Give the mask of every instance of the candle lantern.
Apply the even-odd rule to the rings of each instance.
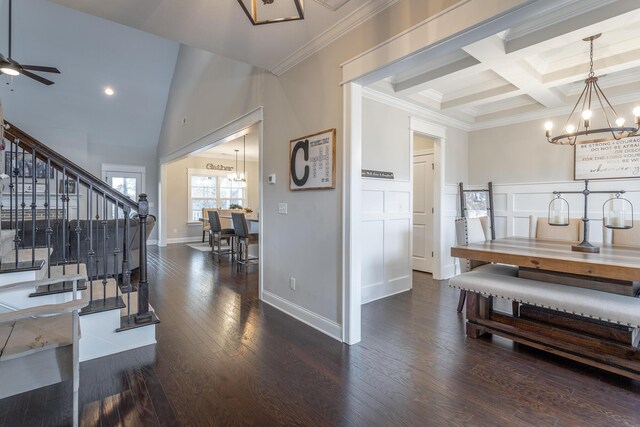
[[[560,193],[556,193],[556,197],[551,201],[549,205],[548,216],[548,224],[552,226],[569,226],[569,205],[566,199],[564,199]]]
[[[633,227],[633,206],[629,200],[621,197],[621,193],[616,193],[615,197],[608,200],[603,204],[603,218],[604,226],[611,229],[629,229]]]

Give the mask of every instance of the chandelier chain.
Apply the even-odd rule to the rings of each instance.
[[[591,38],[590,43],[590,68],[589,77],[593,77],[595,76],[594,69],[594,65],[593,56],[594,58],[593,49],[593,38]]]

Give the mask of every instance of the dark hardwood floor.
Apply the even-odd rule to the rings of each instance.
[[[465,338],[463,318],[456,313],[457,292],[421,273],[415,273],[413,291],[363,306],[363,340],[350,348],[258,301],[256,267],[250,267],[248,274],[238,273],[228,262],[212,263],[211,254],[199,252],[184,245],[174,245],[150,251],[151,302],[162,322],[157,329],[157,345],[83,363],[81,367],[81,408],[83,426],[346,425],[560,425],[583,426],[640,425],[640,383],[517,345],[497,337],[474,340]],[[0,400],[0,426],[69,425],[72,388],[68,382]]]

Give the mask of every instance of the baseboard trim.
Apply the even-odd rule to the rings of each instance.
[[[406,282],[406,277],[392,282],[380,283],[362,288],[362,305],[398,294],[412,290],[412,283],[411,279],[408,284]]]
[[[158,244],[158,240],[156,239],[149,239],[151,240],[147,240],[147,245],[150,246],[157,246]]]
[[[305,308],[284,299],[268,291],[263,290],[262,295],[262,301],[292,317],[325,334],[337,340],[342,342],[342,326]]]
[[[166,244],[187,243],[201,242],[202,241],[202,237],[181,237],[177,238],[169,238],[166,240]]]

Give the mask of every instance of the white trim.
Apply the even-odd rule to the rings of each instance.
[[[202,237],[198,236],[199,237],[186,237],[170,238],[166,239],[166,244],[187,243],[201,242]]]
[[[141,174],[141,180],[140,193],[143,194],[145,193],[146,181],[146,167],[137,165],[128,165],[106,164],[101,164],[101,177],[106,183],[107,179],[106,173],[109,172],[138,173]]]
[[[321,50],[352,30],[394,4],[399,0],[370,0],[339,21],[295,51],[269,70],[271,72],[277,76],[281,75]]]
[[[342,258],[342,341],[350,345],[360,342],[361,338],[362,273],[361,268],[361,195],[362,181],[361,177],[362,161],[362,124],[363,106],[362,87],[354,83],[349,83],[343,86],[343,165],[344,170],[342,184]]]
[[[327,335],[335,339],[340,341],[342,336],[342,328],[338,323],[319,315],[300,306],[282,298],[268,291],[263,290],[262,301],[290,316]]]
[[[472,130],[472,125],[469,124],[460,120],[455,119],[443,114],[415,104],[378,91],[370,88],[363,88],[363,95],[364,97],[408,112],[413,115],[419,116],[430,121],[444,126],[453,127],[467,132]]]
[[[263,107],[259,106],[237,119],[231,121],[219,128],[183,147],[182,147],[159,158],[160,164],[168,163],[185,157],[188,155],[195,155],[198,153],[222,144],[236,138],[236,134],[242,137],[242,131],[250,127],[263,120]]]
[[[410,123],[411,132],[426,135],[434,139],[433,162],[434,160],[434,213],[433,230],[434,242],[433,277],[438,280],[446,277],[446,266],[443,265],[444,259],[442,255],[446,249],[442,237],[446,214],[444,207],[444,195],[446,194],[445,183],[445,157],[446,135],[446,128],[425,121],[411,116]]]
[[[394,74],[407,63],[423,62],[426,56],[431,57],[456,50],[474,42],[516,25],[539,13],[550,2],[531,0],[463,0],[401,33],[342,63],[343,75],[343,83],[356,80],[362,84],[368,84]]]

